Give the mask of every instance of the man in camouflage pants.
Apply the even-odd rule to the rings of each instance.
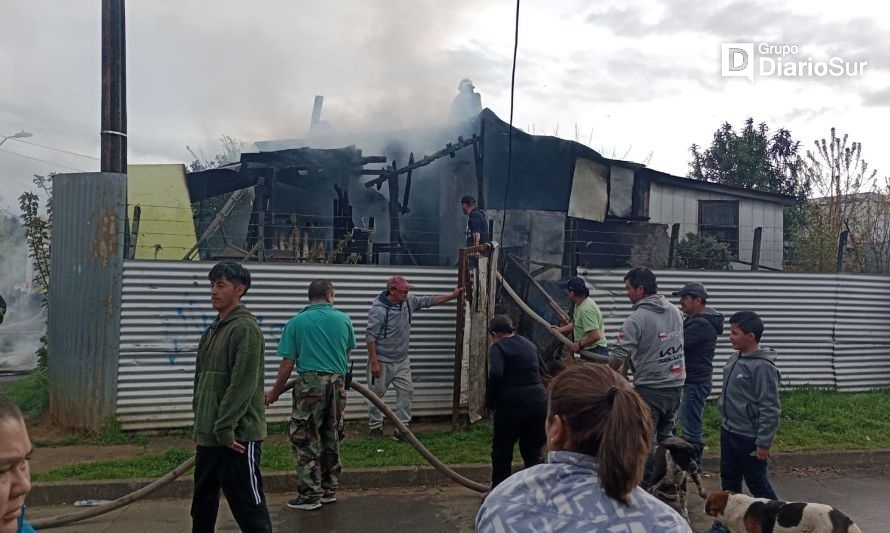
[[[310,304],[289,320],[282,331],[277,354],[282,357],[275,384],[266,394],[266,406],[278,400],[295,366],[298,375],[293,392],[293,407],[289,429],[296,465],[298,496],[287,502],[289,508],[305,510],[313,510],[336,501],[336,491],[341,467],[339,457],[339,443],[343,436],[343,413],[346,402],[345,390],[348,385],[348,359],[350,351],[356,347],[354,328],[348,315],[333,308],[335,294],[333,284],[321,278],[310,283],[308,294]]]

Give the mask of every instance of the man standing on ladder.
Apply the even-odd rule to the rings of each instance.
[[[461,199],[461,207],[463,211],[467,216],[466,237],[466,247],[480,246],[491,241],[487,218],[484,212],[477,207],[476,199],[470,195],[464,195]],[[473,253],[469,259],[469,264],[471,269],[477,269],[479,253]]]

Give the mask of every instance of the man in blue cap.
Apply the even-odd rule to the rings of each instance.
[[[604,333],[603,316],[598,306],[589,295],[589,290],[582,277],[573,277],[568,280],[566,287],[569,300],[575,305],[571,323],[561,326],[551,326],[564,335],[572,331],[575,341],[572,346],[573,353],[578,353],[582,350],[587,350],[605,356],[609,355],[608,345]]]

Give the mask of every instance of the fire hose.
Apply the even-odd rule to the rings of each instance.
[[[191,457],[164,476],[141,488],[109,503],[79,511],[52,517],[35,520],[31,522],[32,526],[38,530],[54,528],[78,522],[122,508],[143,498],[152,493],[165,487],[194,467],[195,458]],[[484,493],[489,490],[489,486],[472,480],[461,475],[443,463],[429,451],[397,417],[389,407],[363,384],[352,380],[350,387],[364,396],[379,409],[394,425],[423,458],[441,473],[458,484],[475,491]],[[295,381],[291,380],[288,384],[284,392],[293,388]]]
[[[194,467],[195,458],[191,457],[164,476],[133,492],[106,504],[67,514],[36,520],[31,523],[38,530],[58,527],[78,522],[122,508],[143,498],[165,487]],[[469,489],[482,493],[487,492],[490,486],[466,478],[443,463],[429,451],[397,417],[389,407],[363,384],[353,380],[350,387],[364,396],[379,409],[395,425],[398,430],[426,461],[444,475],[456,483]],[[549,323],[525,304],[519,296],[498,272],[497,279],[505,290],[524,312],[546,327],[552,335],[565,344],[571,346],[572,341],[550,327]],[[593,360],[600,362],[607,361],[606,357],[582,350],[582,354]],[[293,388],[295,381],[288,382],[285,392]]]

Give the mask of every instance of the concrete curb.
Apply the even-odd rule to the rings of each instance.
[[[136,479],[130,480],[76,481],[49,482],[35,483],[27,499],[31,506],[70,504],[80,499],[113,500],[140,488],[153,480]],[[410,467],[367,468],[344,469],[341,478],[340,488],[344,490],[373,489],[378,488],[442,485],[452,482],[429,465]],[[844,468],[890,466],[890,450],[875,450],[845,451],[787,454],[778,454],[771,459],[771,466],[779,469],[814,467]],[[264,491],[268,493],[293,493],[296,484],[294,472],[270,472],[263,474]],[[192,495],[193,479],[189,476],[184,476],[161,490],[150,495],[145,499],[188,499]],[[467,478],[486,482],[490,475],[490,465],[486,464],[453,466],[454,470]],[[704,470],[719,471],[719,456],[704,456]]]

